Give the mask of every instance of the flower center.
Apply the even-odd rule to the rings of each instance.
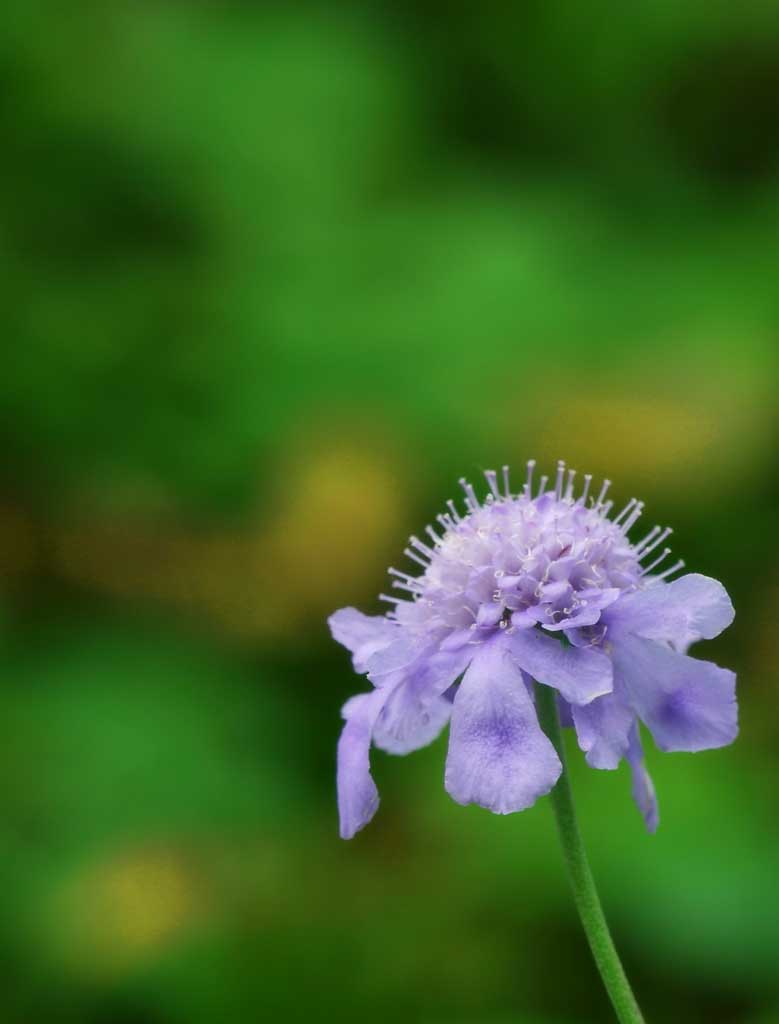
[[[465,512],[461,514],[452,500],[447,503],[449,511],[437,517],[443,534],[428,526],[429,544],[412,535],[406,555],[423,569],[418,577],[390,568],[394,586],[410,594],[407,600],[382,596],[397,606],[389,616],[418,631],[470,629],[483,632],[541,625],[551,630],[592,625],[622,592],[641,588],[678,570],[684,564],[681,560],[658,576],[648,576],[671,551],[667,547],[647,566],[641,562],[659,547],[672,530],[655,527],[640,542],[632,543],[627,535],[643,511],[643,503],[633,497],[614,518],[610,518],[613,502],[605,499],[611,482],[606,479],[597,497],[589,497],[592,476],[586,474],[580,495],[574,496],[575,472],[559,462],[553,488],[543,475],[534,494],[533,479],[535,462],[529,461],[524,489],[516,495],[510,489],[508,468],[504,466],[502,490],[494,470],[484,473],[490,491],[482,504],[468,481],[460,480],[465,496]]]

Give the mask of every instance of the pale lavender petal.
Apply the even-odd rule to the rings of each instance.
[[[666,751],[697,751],[725,746],[734,740],[738,731],[735,691],[735,674],[712,663],[698,660],[678,653],[663,645],[647,639],[625,635],[613,647],[615,673],[624,684],[632,707],[649,728],[658,747]]]
[[[585,752],[587,764],[600,769],[616,769],[628,750],[630,729],[635,720],[635,714],[628,705],[623,688],[615,671],[613,692],[598,698],[585,706],[571,705],[571,711],[580,748]]]
[[[612,688],[612,665],[607,655],[592,648],[563,647],[558,640],[534,630],[517,630],[508,637],[511,652],[518,665],[536,681],[554,687],[571,704],[586,704],[597,697],[610,692]]]
[[[563,698],[558,694],[556,695],[559,721],[562,728],[574,728],[574,721],[572,715],[572,706]]]
[[[621,592],[618,588],[608,588],[597,592],[592,590],[584,592],[582,603],[574,610],[570,616],[553,623],[543,623],[545,629],[555,631],[571,629],[594,625],[601,617],[603,610],[613,604],[618,598]]]
[[[631,768],[632,790],[632,796],[642,814],[647,830],[651,833],[655,832],[659,824],[659,817],[658,804],[653,783],[645,765],[643,749],[640,738],[638,725],[635,721],[630,731],[628,752],[626,756]]]
[[[377,686],[384,686],[398,681],[417,660],[436,648],[434,644],[422,645],[403,627],[397,628],[391,643],[373,654],[367,660],[367,667],[370,680]]]
[[[474,803],[500,814],[522,810],[550,791],[560,774],[561,765],[553,746],[538,725],[534,706],[523,683],[520,671],[509,654],[502,636],[478,648],[455,697],[444,785],[454,800],[462,804]]]
[[[337,790],[341,838],[349,839],[369,822],[377,810],[379,799],[378,792],[370,773],[369,754],[372,730],[386,698],[386,691],[377,689],[372,692],[351,698],[344,707],[343,714],[347,719],[338,742],[337,757]]]
[[[684,651],[696,640],[714,638],[733,622],[735,613],[729,597],[722,584],[715,580],[699,574],[688,574],[670,583],[659,582],[649,585],[646,589],[627,595],[610,607],[603,617],[612,633],[617,635],[627,632],[653,640],[672,642],[677,649]]]
[[[353,666],[358,673],[366,673],[368,660],[379,651],[389,646],[398,634],[398,626],[384,616],[368,616],[351,607],[346,607],[335,612],[327,619],[333,638],[347,648],[353,654]]]
[[[392,689],[373,729],[373,741],[376,746],[393,754],[404,754],[425,746],[434,740],[449,720],[452,709],[452,701],[443,695],[465,670],[473,657],[474,647],[470,646],[456,651],[439,651],[422,660],[402,682]]]

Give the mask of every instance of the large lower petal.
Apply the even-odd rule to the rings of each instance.
[[[630,731],[627,758],[631,768],[632,786],[632,796],[642,814],[647,830],[651,833],[655,832],[659,823],[658,805],[653,784],[645,765],[643,750],[639,733],[638,723],[634,721]]]
[[[343,645],[352,653],[354,667],[357,672],[362,673],[368,671],[368,662],[376,653],[388,647],[398,636],[398,625],[384,616],[368,616],[351,607],[345,607],[329,616],[328,623],[332,634],[335,640]]]
[[[649,728],[658,747],[665,751],[697,751],[725,746],[734,740],[738,731],[734,673],[710,663],[682,655],[659,643],[642,638],[626,635],[614,643],[613,654],[615,673],[624,685],[632,707]]]
[[[670,583],[657,582],[642,590],[621,598],[602,614],[612,634],[618,636],[626,632],[649,639],[673,643],[678,650],[685,652],[690,644],[701,639],[712,639],[732,623],[735,613],[729,597],[722,584],[715,580],[699,574],[688,574]]]
[[[393,754],[405,754],[425,746],[434,740],[449,720],[453,703],[442,695],[466,669],[473,656],[474,645],[455,651],[437,651],[423,658],[411,670],[405,679],[393,688],[376,722],[373,732],[373,741],[376,746]]]
[[[519,629],[507,638],[511,652],[518,665],[536,681],[554,687],[571,704],[585,704],[612,690],[612,668],[610,659],[603,652],[591,648],[563,647],[560,641],[533,629]]]
[[[352,697],[344,707],[343,711],[346,721],[338,743],[337,756],[337,791],[341,838],[349,839],[369,822],[375,813],[379,802],[378,792],[370,773],[369,751],[374,725],[386,699],[386,691],[377,689],[372,692]]]
[[[561,764],[552,744],[539,727],[534,706],[525,686],[519,669],[510,655],[502,636],[478,648],[457,692],[454,703],[444,785],[450,795],[461,804],[474,803],[501,814],[522,810],[532,805],[536,799],[550,791],[560,774]]]
[[[570,705],[579,745],[586,755],[586,760],[592,767],[602,769],[616,769],[628,750],[630,729],[635,720],[635,714],[631,709],[619,680],[615,676],[613,692],[598,698],[586,705]]]

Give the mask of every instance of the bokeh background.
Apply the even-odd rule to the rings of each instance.
[[[661,799],[661,831],[646,836],[624,773],[592,772],[570,748],[586,838],[616,936],[650,1022],[779,1022],[779,830],[776,624],[779,613],[776,462],[779,317],[779,8],[760,2],[615,2],[267,4],[106,0],[68,5],[5,0],[0,17],[0,270],[3,292],[0,399],[0,1015],[4,1023],[181,1024],[319,1020],[467,1024],[603,1022],[611,1019],[569,899],[548,803],[507,819],[452,804],[442,789],[445,738],[411,758],[373,757],[383,805],[372,826],[349,844],[337,840],[333,768],[341,702],[362,685],[323,623],[342,604],[377,612],[386,568],[454,491],[457,477],[534,456],[614,478],[616,497],[644,496],[650,518],[675,525],[675,548],[693,569],[724,580],[739,610],[735,626],[705,653],[739,672],[743,734],[734,748],[694,756],[647,753]]]

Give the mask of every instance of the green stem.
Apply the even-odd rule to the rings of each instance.
[[[572,792],[566,765],[562,733],[560,726],[555,691],[547,686],[537,684],[535,688],[538,714],[541,726],[554,745],[563,766],[561,775],[551,794],[558,830],[576,905],[594,959],[620,1024],[643,1024],[643,1017],[631,989],[612,939],[602,908],[577,821]]]

